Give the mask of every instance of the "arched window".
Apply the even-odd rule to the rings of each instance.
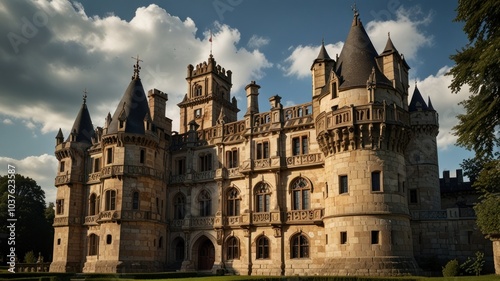
[[[304,235],[300,233],[291,238],[291,258],[308,258],[309,256],[309,243],[308,238]]]
[[[239,259],[239,239],[233,236],[229,238],[228,239],[226,243],[227,256],[227,260]]]
[[[96,255],[98,254],[99,236],[98,236],[95,234],[90,234],[89,238],[88,249],[88,255],[91,256]]]
[[[240,200],[241,200],[239,192],[236,188],[232,187],[228,192],[227,199],[227,215],[230,216],[238,216],[240,213]]]
[[[259,237],[256,242],[257,249],[256,250],[256,259],[269,259],[269,240],[265,235],[264,237],[263,235]]]
[[[174,198],[174,203],[173,201],[174,209],[174,219],[183,219],[185,215],[185,208],[186,200],[183,194],[182,193],[178,193]]]
[[[92,216],[97,214],[98,212],[98,205],[97,197],[95,193],[93,193],[90,195],[89,202],[89,216]]]
[[[132,209],[134,210],[138,210],[140,205],[139,200],[139,192],[135,191],[134,193],[133,191],[132,202]]]
[[[292,193],[292,202],[293,210],[305,210],[310,209],[310,198],[311,188],[308,180],[304,179],[306,178],[299,177],[293,181],[291,185]]]
[[[197,97],[202,95],[202,86],[200,85],[196,85],[194,88],[194,96]]]
[[[116,208],[116,191],[114,190],[107,190],[105,194],[105,200],[106,198],[105,205],[105,209],[106,211],[111,210],[115,210]]]
[[[199,195],[198,198],[200,214],[200,216],[210,216],[211,214],[211,197],[210,193],[206,190],[202,190]]]
[[[270,208],[270,189],[268,185],[266,183],[262,182],[263,183],[259,183],[256,187],[255,194],[255,201],[256,207],[255,205],[256,212],[269,212]]]

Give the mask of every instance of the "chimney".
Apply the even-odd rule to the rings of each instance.
[[[248,114],[252,114],[259,113],[258,98],[259,93],[258,90],[261,86],[257,85],[255,81],[250,81],[252,82],[245,87],[247,99],[247,110],[246,115]]]

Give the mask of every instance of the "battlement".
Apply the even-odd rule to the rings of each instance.
[[[196,67],[192,65],[188,65],[188,69],[187,78],[191,78],[209,73],[213,73],[218,75],[221,78],[230,83],[232,78],[232,72],[229,70],[225,70],[221,65],[217,64],[215,60],[211,54],[207,61],[197,64]]]

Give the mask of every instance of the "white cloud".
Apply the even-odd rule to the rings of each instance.
[[[7,165],[14,165],[16,173],[29,177],[36,181],[39,186],[45,191],[45,199],[46,203],[53,202],[55,201],[57,191],[54,185],[54,181],[56,174],[58,162],[55,157],[47,154],[36,156],[30,156],[23,159],[16,159],[5,157],[0,157],[0,167],[7,167]]]
[[[417,59],[417,53],[420,48],[433,45],[433,37],[424,33],[421,28],[421,27],[429,24],[432,20],[433,13],[424,14],[417,6],[409,9],[401,7],[396,11],[396,20],[382,21],[371,21],[367,23],[366,30],[378,52],[382,52],[387,40],[387,35],[389,31],[391,39],[398,51],[404,55],[405,59],[415,62]]]
[[[95,126],[101,126],[108,112],[113,113],[133,73],[131,57],[138,54],[143,61],[141,75],[145,90],[156,88],[168,93],[167,113],[174,120],[173,129],[178,129],[178,108],[176,104],[181,101],[186,91],[185,78],[187,64],[199,64],[207,59],[211,50],[207,34],[202,38],[196,37],[197,27],[191,18],[180,19],[154,4],[137,9],[134,17],[129,22],[113,15],[101,17],[86,15],[83,5],[64,0],[41,1],[13,1],[4,3],[0,13],[0,34],[14,34],[23,40],[13,43],[8,40],[0,41],[0,65],[4,71],[0,93],[0,113],[10,118],[20,119],[30,129],[39,130],[43,133],[55,132],[61,127],[66,135],[81,106],[83,89],[88,88],[87,104]],[[273,66],[258,48],[248,49],[236,47],[240,39],[239,30],[216,22],[213,37],[213,53],[216,60],[221,66],[238,74],[233,76],[233,93],[237,93],[248,83],[265,75],[265,69]],[[36,15],[43,15],[44,24],[34,25],[36,32],[23,36],[23,23],[17,19],[25,18],[32,22]]]
[[[7,118],[8,119],[5,119],[1,122],[4,124],[8,125],[12,125],[13,123],[13,121],[12,120]]]
[[[288,48],[294,50],[289,57],[285,59],[285,65],[279,66],[284,72],[286,76],[295,76],[298,78],[303,78],[310,77],[311,73],[310,68],[314,60],[318,55],[320,51],[321,45],[315,46],[306,46],[298,45],[300,46]],[[332,59],[335,59],[336,54],[340,54],[343,44],[343,42],[336,42],[338,43],[325,45],[325,48]]]
[[[268,38],[258,36],[254,34],[255,35],[252,35],[247,44],[248,48],[253,49],[257,49],[267,45],[270,43],[270,39]]]
[[[424,34],[420,27],[429,24],[432,19],[432,13],[425,15],[417,6],[408,10],[401,7],[396,12],[396,20],[382,21],[371,21],[365,26],[369,36],[379,53],[382,52],[387,40],[387,33],[390,32],[392,41],[399,52],[403,54],[406,60],[416,62],[418,50],[424,47],[432,45],[433,38]],[[300,46],[288,48],[294,51],[285,59],[284,64],[279,66],[287,76],[294,76],[298,78],[310,77],[310,67],[313,61],[318,55],[320,46]],[[337,42],[325,46],[331,58],[334,59],[336,54],[340,54],[344,42]]]
[[[417,80],[417,86],[419,90],[426,102],[428,97],[430,97],[433,106],[439,115],[439,134],[437,138],[438,149],[444,150],[455,144],[457,137],[453,135],[452,128],[454,126],[458,123],[458,119],[455,117],[459,114],[464,113],[464,109],[458,103],[468,98],[469,94],[468,87],[463,87],[461,91],[455,95],[448,87],[451,84],[452,76],[444,75],[452,68],[448,66],[444,66],[435,75],[431,75],[421,80]],[[412,85],[408,92],[413,93],[414,89],[414,85]],[[411,100],[411,95],[409,99]]]

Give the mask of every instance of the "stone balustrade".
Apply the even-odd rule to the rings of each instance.
[[[286,222],[289,223],[311,223],[318,222],[322,221],[323,215],[323,210],[325,209],[310,209],[306,210],[296,210],[288,211],[286,214]]]
[[[288,157],[286,159],[286,163],[288,167],[299,166],[309,165],[314,164],[322,164],[324,160],[323,155],[323,153],[313,153],[315,154],[310,154],[300,155]]]

